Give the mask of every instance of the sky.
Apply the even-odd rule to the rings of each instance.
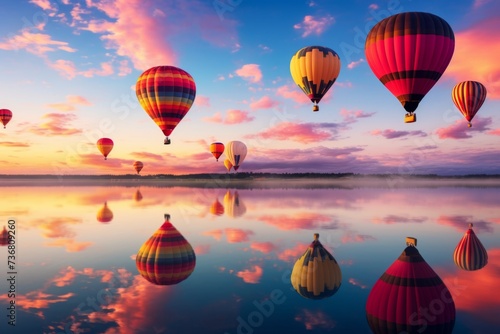
[[[0,108],[10,109],[14,116],[5,129],[0,129],[0,174],[135,174],[132,164],[138,159],[144,163],[142,174],[185,174],[205,172],[225,173],[223,154],[218,163],[209,151],[209,143],[239,140],[247,145],[248,153],[238,172],[302,172],[384,174],[388,173],[453,175],[462,174],[500,174],[500,65],[497,60],[500,53],[500,3],[493,0],[459,1],[339,1],[305,0],[287,1],[240,0],[173,1],[150,0],[29,0],[4,3],[0,15],[0,76]],[[391,15],[409,11],[422,11],[438,15],[449,23],[455,33],[455,51],[450,64],[438,82],[424,98],[417,109],[417,123],[404,123],[404,108],[375,76],[366,61],[364,46],[366,36],[375,23]],[[196,99],[189,112],[171,134],[172,145],[163,145],[164,135],[139,104],[135,92],[135,84],[142,71],[157,65],[174,65],[190,73],[196,83]],[[312,103],[292,80],[289,66],[292,55],[301,48],[314,45],[329,47],[338,53],[342,64],[338,79],[320,103],[320,112],[312,112]],[[487,98],[469,128],[451,98],[452,87],[463,80],[479,80],[488,90]],[[115,146],[106,161],[97,149],[96,142],[101,137],[113,138]]]

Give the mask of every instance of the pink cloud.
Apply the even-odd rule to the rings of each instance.
[[[208,254],[210,251],[210,245],[199,245],[194,248],[194,252],[197,256],[200,255]]]
[[[372,219],[372,221],[376,224],[388,224],[407,223],[422,223],[428,219],[425,217],[412,217],[402,216],[392,215],[388,215],[382,218],[378,217]]]
[[[31,0],[28,2],[36,5],[40,7],[41,9],[46,10],[55,10],[55,8],[51,6],[50,0]]]
[[[368,8],[371,10],[376,10],[380,7],[376,4],[374,3],[372,4],[370,4]]]
[[[236,243],[245,242],[249,240],[249,236],[254,234],[254,232],[250,230],[246,230],[233,228],[227,228],[223,231],[225,231],[227,240],[230,243]]]
[[[210,98],[205,96],[198,96],[200,95],[196,96],[194,103],[195,106],[204,107],[210,107]]]
[[[262,267],[258,265],[254,265],[251,269],[246,269],[242,271],[238,271],[236,275],[241,278],[242,278],[245,283],[255,284],[259,283],[260,280],[263,274],[263,271]]]
[[[315,213],[303,212],[292,215],[263,215],[258,217],[257,220],[261,221],[267,224],[275,226],[283,230],[309,229],[313,229],[317,228],[323,224],[321,223],[327,223],[331,222],[331,218],[328,216]]]
[[[300,258],[308,248],[310,244],[311,243],[298,243],[295,247],[281,251],[277,256],[280,260],[287,262],[293,262]]]
[[[497,129],[489,131],[486,133],[492,135],[500,136],[500,129]]]
[[[61,60],[57,60],[54,62],[50,62],[49,61],[48,66],[54,69],[59,72],[59,74],[68,79],[72,79],[77,76],[77,71],[76,67],[73,62],[67,60],[63,60],[59,59]]]
[[[332,132],[321,129],[324,128],[335,128],[337,125],[330,123],[303,123],[283,122],[251,136],[253,137],[257,137],[265,139],[284,140],[289,140],[304,143],[309,143],[327,140],[334,138]]]
[[[49,104],[45,105],[49,108],[54,109],[61,111],[65,111],[64,112],[76,110],[76,105],[91,105],[91,103],[85,98],[81,96],[74,95],[70,95],[66,97],[67,102]]]
[[[374,130],[369,133],[373,135],[385,137],[387,139],[391,139],[407,137],[424,137],[428,135],[424,132],[420,130],[408,131],[399,131],[391,129],[387,129],[385,130]]]
[[[244,65],[235,71],[236,75],[237,75],[248,81],[252,83],[259,83],[262,79],[262,73],[259,67],[259,65],[255,64],[248,64]]]
[[[66,136],[75,134],[83,132],[81,131],[83,130],[70,127],[68,123],[70,123],[78,118],[73,114],[48,113],[41,117],[48,120],[47,121],[36,126],[33,126],[27,130],[37,135],[46,136]]]
[[[352,243],[362,243],[371,240],[376,240],[376,238],[372,236],[368,235],[358,234],[351,231],[347,231],[346,234],[343,235],[341,239],[341,243],[345,244]]]
[[[493,227],[491,222],[481,221],[474,220],[472,216],[461,216],[457,215],[455,216],[439,216],[437,219],[437,224],[453,227],[456,231],[465,233],[469,229],[469,224],[473,223],[473,230],[477,233],[493,233]]]
[[[279,106],[279,102],[275,100],[273,100],[268,96],[263,96],[262,98],[256,101],[251,103],[250,106],[251,109],[270,109]]]
[[[360,287],[362,289],[367,289],[368,287],[367,285],[363,284],[357,279],[353,278],[349,278],[348,282],[353,285],[356,286]]]
[[[203,232],[203,235],[205,235],[213,237],[215,240],[220,241],[222,236],[223,236],[224,232],[223,230],[219,229],[215,230],[207,231]]]
[[[291,84],[293,85],[286,85],[279,87],[276,91],[276,95],[288,99],[290,99],[300,104],[305,104],[312,103],[311,101],[297,85]]]
[[[139,159],[146,159],[150,160],[163,161],[164,159],[165,158],[161,155],[148,152],[132,152],[131,155]]]
[[[500,31],[500,21],[497,16],[492,18],[480,20],[477,24],[466,30],[455,33],[455,49],[453,57],[443,76],[453,78],[458,82],[462,81],[467,78],[481,82],[486,86],[488,93],[488,98],[496,99],[500,99],[500,66],[497,55],[500,54],[500,40],[497,32]],[[471,67],[471,60],[470,55],[474,55],[475,59],[481,59]]]
[[[328,15],[327,16],[315,18],[314,16],[308,15],[304,17],[302,23],[294,24],[294,29],[302,30],[302,37],[306,37],[312,34],[320,35],[333,23],[335,22],[334,18]]]
[[[341,109],[340,114],[343,119],[346,123],[352,123],[356,121],[357,119],[362,118],[368,118],[374,115],[376,113],[374,112],[370,113],[359,110],[353,111],[354,110]]]
[[[273,243],[269,242],[253,242],[249,245],[251,249],[259,251],[263,253],[269,253],[273,251],[277,248]]]
[[[32,33],[27,30],[23,30],[19,35],[15,35],[1,42],[0,43],[0,49],[7,50],[17,50],[24,49],[28,52],[40,56],[44,56],[48,52],[58,51],[74,52],[77,50],[70,47],[67,42],[53,40],[51,36],[47,34],[37,33]]]
[[[207,122],[227,124],[237,124],[241,123],[250,122],[256,118],[248,113],[250,112],[239,110],[234,109],[227,111],[225,117],[222,116],[220,112],[215,113],[212,117],[208,117],[202,118]]]
[[[30,145],[26,143],[19,142],[5,141],[1,141],[0,144],[0,146],[11,147],[30,147]]]
[[[473,137],[472,132],[485,132],[490,129],[487,127],[492,123],[492,119],[488,117],[489,118],[482,118],[478,117],[473,120],[473,125],[469,128],[465,120],[457,120],[452,124],[450,126],[437,129],[436,133],[440,139],[465,139]]]
[[[308,330],[320,329],[331,330],[336,327],[336,322],[330,318],[327,314],[320,310],[312,311],[307,309],[303,309],[300,313],[295,316],[295,320],[304,324],[305,328]]]
[[[94,243],[90,242],[79,242],[71,238],[67,238],[69,239],[58,239],[45,243],[48,246],[61,247],[65,247],[66,251],[71,253],[74,252],[78,252],[82,251],[86,249]]]
[[[106,76],[110,75],[114,73],[114,70],[111,62],[104,62],[100,64],[100,68],[93,68],[88,70],[82,71],[79,72],[79,74],[87,78],[97,76]]]

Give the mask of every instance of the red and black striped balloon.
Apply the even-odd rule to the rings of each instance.
[[[433,14],[421,12],[406,12],[393,15],[377,23],[368,34],[365,45],[365,53],[367,61],[374,74],[401,103],[407,112],[414,112],[423,98],[437,82],[450,62],[454,51],[455,41],[453,30],[445,20]]]
[[[486,250],[472,229],[473,223],[469,224],[469,228],[464,235],[457,245],[454,251],[453,258],[456,265],[460,268],[464,270],[471,271],[478,270],[484,267],[488,262],[488,255]]]
[[[407,238],[407,246],[399,257],[376,282],[369,294],[366,305],[366,314],[369,325],[373,333],[383,334],[410,333],[452,333],[455,320],[455,305],[450,292],[441,279],[423,258],[416,247],[416,239]]]

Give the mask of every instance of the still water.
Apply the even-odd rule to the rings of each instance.
[[[86,186],[43,187],[27,186],[1,187],[0,228],[15,220],[15,267],[8,269],[8,245],[0,247],[1,333],[247,333],[371,333],[365,311],[367,298],[374,284],[404,250],[406,236],[416,237],[420,254],[445,283],[452,295],[456,309],[454,333],[496,333],[500,325],[500,296],[497,292],[500,280],[500,188],[456,186],[389,188],[390,187],[237,189],[233,188]],[[164,224],[164,214],[169,214],[171,223],[191,246],[196,256],[195,268],[189,276],[178,284],[156,286],[140,275],[135,261],[139,248]],[[342,273],[341,287],[333,296],[318,300],[304,298],[292,288],[290,278],[293,266],[312,241],[314,233],[319,233],[319,240],[335,258]],[[470,224],[488,253],[488,264],[480,270],[466,271],[456,267],[452,253]],[[10,314],[15,316],[15,327],[8,324]],[[15,298],[7,293],[14,288]],[[9,309],[13,300],[16,312]],[[9,272],[16,272],[12,281]]]

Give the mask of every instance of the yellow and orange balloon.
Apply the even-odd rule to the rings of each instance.
[[[210,145],[210,151],[212,154],[216,159],[217,162],[219,158],[224,152],[224,144],[219,142],[215,142]]]

